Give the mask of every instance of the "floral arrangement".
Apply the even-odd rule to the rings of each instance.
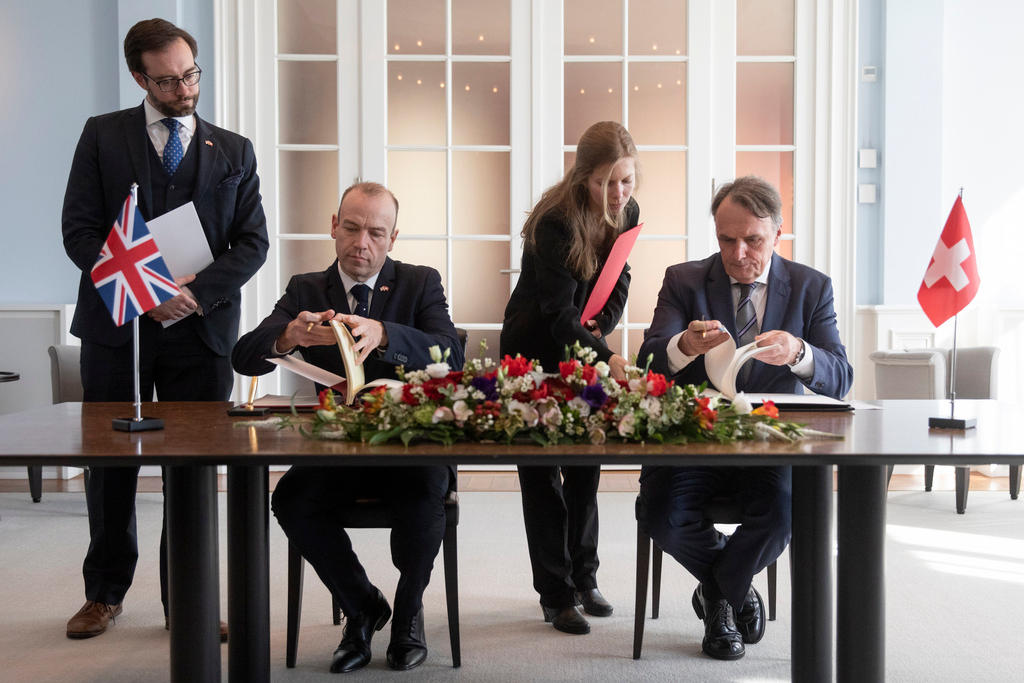
[[[498,363],[484,357],[468,360],[462,370],[452,371],[436,347],[431,348],[432,363],[424,370],[400,372],[401,386],[374,388],[352,406],[339,405],[330,389],[322,392],[311,422],[293,414],[282,422],[313,438],[363,441],[372,445],[398,439],[406,444],[418,440],[428,440],[450,445],[459,441],[489,441],[506,443],[524,438],[542,445],[574,443],[602,444],[608,440],[667,443],[714,442],[760,439],[796,440],[809,434],[801,425],[780,421],[777,408],[770,401],[754,410],[741,393],[734,401],[701,395],[705,386],[681,386],[646,368],[628,366],[626,381],[612,379],[606,362],[592,363],[597,354],[576,344],[566,352],[567,360],[559,363],[557,374],[545,374],[537,361],[507,355]]]

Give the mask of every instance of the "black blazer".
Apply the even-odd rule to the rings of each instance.
[[[809,342],[814,360],[814,375],[804,384],[816,393],[841,399],[852,387],[853,372],[837,329],[831,280],[821,272],[773,254],[768,277],[766,306],[761,331],[784,330]],[[652,369],[668,375],[667,349],[669,340],[693,320],[712,319],[720,321],[735,339],[737,334],[730,281],[722,263],[720,252],[705,259],[674,265],[667,269],[652,321],[638,356],[638,363],[643,367],[649,354],[653,354]],[[754,358],[748,384],[766,393],[803,393],[802,382],[787,366],[768,365]],[[681,383],[699,384],[708,380],[703,356],[699,356],[672,378]]]
[[[536,248],[524,250],[519,280],[506,307],[500,341],[500,356],[520,354],[525,357],[538,360],[547,372],[557,371],[557,363],[564,359],[564,348],[578,339],[581,345],[595,350],[599,360],[607,361],[613,355],[604,338],[613,330],[621,315],[626,299],[630,280],[629,265],[625,265],[605,306],[595,317],[604,336],[598,340],[579,322],[582,311],[604,265],[603,258],[595,275],[588,281],[578,279],[566,265],[568,250],[568,228],[559,216],[548,213],[536,228]],[[640,207],[632,197],[625,208],[624,231],[637,226]]]
[[[269,245],[252,144],[248,139],[210,124],[196,116],[196,130],[190,145],[199,155],[193,200],[215,261],[199,273],[189,287],[204,312],[192,322],[203,341],[218,355],[228,355],[237,336],[240,311],[240,287],[263,265]],[[145,126],[145,111],[141,106],[90,118],[86,123],[74,155],[63,206],[62,228],[65,251],[82,272],[71,332],[83,340],[116,347],[130,341],[130,325],[116,328],[89,275],[133,182],[138,182],[139,209],[146,220],[153,218],[150,208],[150,142]]]
[[[451,319],[438,272],[432,268],[402,263],[387,258],[377,279],[368,316],[383,323],[388,336],[388,348],[383,352],[371,353],[363,365],[367,381],[383,377],[395,378],[395,367],[402,364],[408,369],[421,369],[431,362],[428,350],[434,344],[451,350],[448,363],[454,371],[463,368],[464,353]],[[236,371],[245,375],[263,375],[278,367],[265,359],[273,356],[274,343],[288,324],[303,310],[317,312],[333,309],[337,313],[350,314],[347,296],[335,262],[324,271],[294,276],[272,312],[256,328],[239,339],[232,353],[232,363]],[[304,359],[317,366],[340,375],[345,375],[338,347],[332,346],[298,347]]]

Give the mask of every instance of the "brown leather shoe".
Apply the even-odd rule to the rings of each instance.
[[[113,605],[87,600],[81,609],[71,618],[67,624],[66,634],[68,638],[77,639],[90,638],[104,633],[110,623],[115,621],[115,617],[122,613],[122,604]]]
[[[228,638],[228,626],[225,621],[221,620],[219,623],[219,637],[221,643],[227,642]],[[169,621],[167,617],[165,617],[165,630],[169,630]]]

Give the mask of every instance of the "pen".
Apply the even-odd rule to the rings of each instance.
[[[310,332],[313,328],[315,324],[314,322],[309,322],[306,328],[307,333],[308,332]]]
[[[246,410],[253,410],[253,403],[254,401],[258,383],[258,376],[252,376],[250,384],[248,400],[245,406]]]
[[[701,332],[701,338],[704,339],[706,335],[706,327],[704,327]],[[702,313],[700,317],[702,324],[705,320],[705,315]]]

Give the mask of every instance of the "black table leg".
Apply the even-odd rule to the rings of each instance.
[[[837,579],[838,592],[837,607],[837,678],[839,682],[869,683],[885,681],[885,588],[884,565],[886,466],[839,466],[838,540],[839,544]]]
[[[240,683],[270,682],[269,593],[268,506],[268,474],[266,466],[228,466],[228,567],[229,681]]]
[[[793,681],[819,683],[832,680],[832,576],[831,553],[832,497],[832,466],[793,466],[793,530],[791,543],[792,583],[792,625],[791,648]]]
[[[171,680],[175,682],[219,682],[221,678],[221,659],[219,637],[219,589],[216,480],[215,466],[170,466],[165,469],[167,521]]]

